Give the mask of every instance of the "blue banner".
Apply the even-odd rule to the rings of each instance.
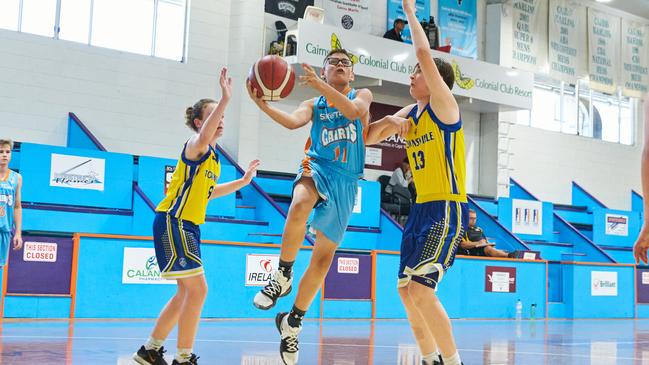
[[[392,29],[394,21],[398,18],[406,20],[406,16],[404,14],[402,6],[402,0],[388,0],[387,5],[388,5],[387,14],[387,30]],[[431,13],[430,8],[430,0],[416,0],[416,14],[420,22],[429,22]],[[407,24],[401,36],[405,43],[412,43],[410,33],[410,29]]]
[[[451,54],[476,59],[477,57],[477,24],[476,20],[477,14],[477,9],[476,0],[439,0],[439,12],[440,46],[444,46],[451,45]]]

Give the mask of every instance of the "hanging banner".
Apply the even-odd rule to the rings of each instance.
[[[295,20],[302,17],[307,6],[314,5],[314,0],[265,0],[265,12]]]
[[[586,38],[586,8],[572,0],[550,0],[549,29],[549,54],[550,76],[556,79],[564,81],[571,84],[575,84],[577,80],[583,78],[586,73],[586,54],[585,50]]]
[[[622,60],[621,81],[624,95],[630,97],[642,98],[648,91],[649,75],[649,60],[647,56],[647,42],[648,28],[646,24],[639,23],[626,19],[622,19],[622,40],[621,45],[622,49],[621,54]]]
[[[446,45],[451,45],[451,54],[474,59],[477,59],[477,9],[476,0],[439,0],[439,5],[438,12],[441,44]]]
[[[406,16],[404,14],[402,6],[402,0],[388,0],[387,5],[388,6],[387,13],[387,20],[386,29],[388,30],[393,28],[394,21],[397,19],[401,19],[406,20]],[[430,8],[430,0],[416,0],[416,14],[418,19],[422,22],[429,22],[431,13]],[[409,26],[407,24],[401,36],[405,43],[412,43]]]
[[[620,44],[620,18],[589,8],[588,15],[589,50],[588,55],[589,65],[590,87],[594,90],[610,94],[615,93],[618,83]]]
[[[548,4],[547,0],[512,0],[511,18],[512,24],[512,67],[514,67],[534,72],[540,71],[547,66],[548,42],[547,38],[548,30]]]
[[[371,13],[370,0],[356,0],[352,1],[344,0],[322,0],[322,6],[325,12],[325,23],[348,30],[370,34],[371,32],[371,26],[372,22]]]

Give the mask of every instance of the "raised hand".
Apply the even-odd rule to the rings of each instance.
[[[221,71],[219,81],[222,93],[222,100],[226,100],[226,101],[230,100],[232,93],[232,81],[230,77],[228,77],[227,73],[227,69],[225,66]]]
[[[252,86],[251,82],[247,79],[246,84],[248,93],[250,97],[259,107],[263,109],[267,105],[267,101],[263,99],[263,95],[262,97],[257,96],[257,92],[258,90]]]
[[[416,13],[416,9],[415,0],[402,0],[402,4],[404,13],[407,13],[405,14],[412,12],[412,13]]]
[[[311,87],[317,90],[323,81],[317,74],[315,70],[311,66],[307,64],[302,64],[302,67],[305,73],[305,74],[299,77],[301,85]]]
[[[648,262],[649,236],[649,229],[645,223],[641,231],[633,248],[633,253],[636,263],[644,262],[646,265]]]
[[[243,177],[243,181],[247,184],[249,184],[256,175],[257,174],[257,170],[260,164],[260,160],[256,159],[256,160],[251,161],[247,170]]]

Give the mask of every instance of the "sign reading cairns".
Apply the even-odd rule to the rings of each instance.
[[[105,159],[69,155],[51,154],[50,186],[80,189],[98,190],[103,192],[105,177]]]

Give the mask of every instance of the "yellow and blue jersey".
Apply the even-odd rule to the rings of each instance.
[[[203,224],[205,220],[206,211],[209,198],[217,183],[220,173],[220,162],[217,153],[211,145],[208,151],[197,161],[188,160],[185,155],[186,145],[185,145],[175,170],[165,198],[157,206],[156,211],[166,213],[172,217],[177,219],[191,222],[197,225]]]
[[[408,115],[410,127],[406,137],[406,149],[410,164],[417,193],[417,203],[424,203],[434,201],[444,201],[467,202],[465,183],[466,179],[465,146],[464,133],[461,120],[452,125],[443,124],[437,117],[428,104],[419,116],[416,104]]]

